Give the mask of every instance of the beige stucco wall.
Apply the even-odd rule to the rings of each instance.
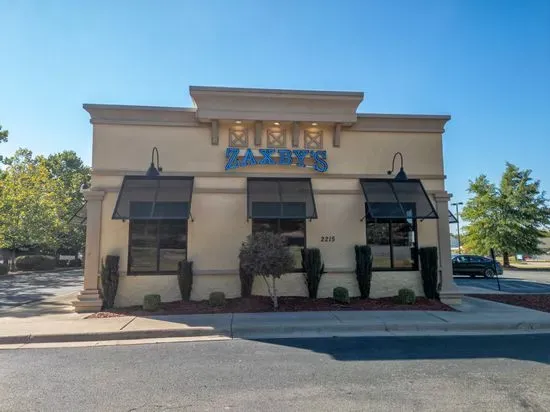
[[[354,297],[358,292],[354,273],[354,244],[365,244],[364,200],[357,177],[362,174],[377,175],[383,178],[395,151],[403,152],[405,160],[405,169],[409,175],[431,175],[423,181],[427,191],[444,190],[443,172],[441,135],[436,133],[342,132],[340,148],[332,147],[332,128],[325,127],[323,143],[329,166],[327,174],[316,173],[311,169],[281,166],[239,168],[233,171],[224,171],[228,123],[220,124],[220,145],[211,145],[209,127],[172,127],[98,124],[94,126],[93,141],[93,187],[106,190],[102,211],[100,257],[115,253],[120,256],[121,279],[116,302],[117,306],[140,305],[146,293],[159,293],[164,301],[180,300],[176,277],[172,275],[138,276],[127,276],[128,237],[129,223],[111,219],[123,174],[127,171],[145,171],[149,165],[152,146],[158,147],[164,173],[196,175],[191,210],[193,221],[189,221],[188,256],[194,263],[195,272],[192,299],[206,299],[211,291],[223,291],[227,297],[236,297],[241,292],[238,277],[238,251],[241,243],[251,231],[251,222],[246,220],[246,174],[261,175],[311,175],[318,218],[307,222],[307,246],[320,248],[328,272],[321,281],[320,296],[332,296],[332,289],[337,286],[346,286]],[[395,295],[400,287],[409,287],[421,296],[422,290],[419,272],[377,272],[372,279],[372,297]],[[288,274],[279,283],[280,295],[307,295],[302,274]],[[418,240],[420,246],[438,245],[436,220],[418,221]],[[252,293],[265,294],[265,284],[257,278]],[[321,236],[335,236],[335,243],[321,242]],[[255,148],[252,127],[249,138],[250,147]],[[290,129],[287,133],[287,147],[291,148]],[[303,132],[299,144],[303,148]],[[264,135],[262,147],[266,147]]]
[[[124,307],[142,304],[144,295],[153,293],[159,294],[163,302],[177,301],[181,299],[176,276],[170,275],[157,276],[121,276],[115,303],[116,307]],[[377,298],[395,295],[400,288],[410,288],[419,296],[423,296],[423,292],[419,272],[374,272],[371,289],[371,298]],[[240,282],[237,274],[225,274],[223,275],[204,275],[194,276],[191,300],[200,300],[207,299],[210,293],[216,291],[223,291],[228,299],[240,296]],[[322,278],[319,290],[319,298],[332,297],[333,289],[338,286],[346,287],[352,297],[360,296],[354,273],[327,273]],[[278,296],[307,296],[307,290],[302,274],[293,273],[285,275],[277,281]],[[255,278],[253,285],[252,294],[268,296],[266,284],[262,278]]]

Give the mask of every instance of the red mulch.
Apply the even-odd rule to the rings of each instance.
[[[550,294],[504,294],[500,295],[494,294],[475,294],[470,296],[507,304],[524,307],[527,308],[546,312],[550,312]]]
[[[452,308],[438,301],[419,297],[414,305],[404,305],[396,303],[394,297],[371,299],[352,298],[350,304],[338,304],[332,298],[311,299],[304,297],[279,297],[279,312],[322,311],[363,310],[367,311],[378,310],[424,310],[455,311]],[[271,300],[268,296],[254,296],[247,298],[227,299],[225,305],[220,307],[211,307],[207,300],[186,302],[181,301],[162,303],[160,309],[153,314],[158,315],[185,314],[241,313],[264,312],[273,312]],[[88,318],[104,318],[122,316],[150,316],[152,312],[143,311],[140,305],[128,308],[114,309],[93,314]]]

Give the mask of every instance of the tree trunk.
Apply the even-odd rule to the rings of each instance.
[[[14,249],[12,249],[11,264],[11,269],[12,271],[16,271],[16,267],[15,263],[16,259],[16,250]]]
[[[276,286],[276,278],[272,276],[273,288],[272,290],[273,294],[272,298],[273,302],[274,310],[277,311],[278,309],[278,302]]]
[[[503,252],[503,266],[506,267],[510,267],[510,263],[509,254],[508,252]]]

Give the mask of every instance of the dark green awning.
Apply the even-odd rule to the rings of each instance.
[[[309,219],[317,218],[317,214],[316,209],[311,182],[310,178],[249,178],[247,181],[247,217],[249,218]]]
[[[190,209],[193,186],[193,177],[165,176],[150,177],[146,176],[125,176],[119,194],[112,219],[140,220],[145,219],[189,219]]]
[[[420,180],[416,179],[409,179],[405,181],[397,181],[393,179],[361,179],[360,181],[366,201],[367,209],[367,217],[371,219],[436,219],[438,216]]]

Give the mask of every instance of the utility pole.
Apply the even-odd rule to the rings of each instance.
[[[450,205],[455,206],[456,210],[457,225],[457,229],[458,249],[458,253],[461,254],[461,248],[460,229],[460,223],[459,206],[463,205],[463,202],[457,202]]]

